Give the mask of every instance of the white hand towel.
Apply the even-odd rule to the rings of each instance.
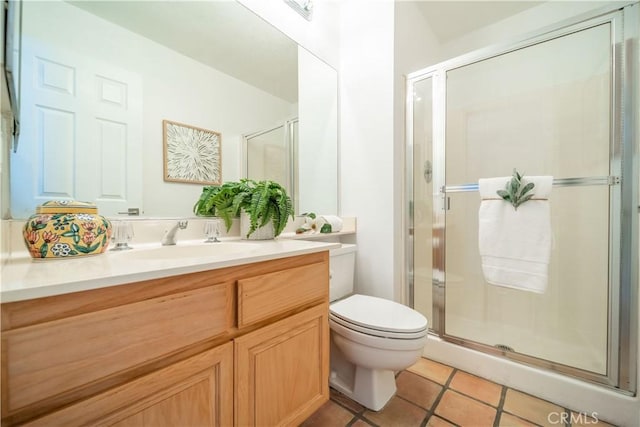
[[[552,240],[550,206],[548,199],[553,185],[553,176],[524,176],[522,186],[532,181],[535,185],[531,191],[534,195],[530,200],[523,203],[516,210],[511,203],[503,200],[495,191],[504,189],[511,177],[479,179],[479,189],[481,200],[479,211],[479,247],[485,279],[490,284],[541,293],[545,292],[548,281],[548,269]]]
[[[342,230],[343,226],[343,222],[341,218],[337,216],[333,215],[323,215],[321,217],[324,222],[330,224],[332,228],[332,232],[338,232]]]

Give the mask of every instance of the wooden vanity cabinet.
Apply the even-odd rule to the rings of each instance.
[[[145,426],[298,425],[328,400],[329,340],[328,315],[328,251],[310,254],[33,300],[2,304],[2,425],[64,426],[85,425]]]
[[[236,426],[253,426],[298,425],[307,418],[328,400],[329,351],[328,308],[326,303],[234,339],[236,392],[235,396]]]
[[[233,343],[227,343],[113,388],[97,395],[30,421],[23,425],[37,427],[64,426],[172,427],[179,426],[224,426],[233,424]]]

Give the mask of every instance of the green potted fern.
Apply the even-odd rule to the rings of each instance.
[[[281,234],[287,224],[289,217],[293,218],[294,212],[291,200],[282,186],[276,182],[267,180],[263,181],[257,181],[245,179],[238,181],[227,182],[219,186],[210,186],[204,187],[201,196],[194,206],[194,214],[201,216],[217,216],[224,220],[228,232],[232,225],[233,218],[240,216],[241,220],[241,234],[243,238],[258,240],[271,239]]]

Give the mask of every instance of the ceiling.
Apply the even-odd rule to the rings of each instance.
[[[521,1],[517,0],[505,1],[486,1],[482,0],[464,1],[451,0],[447,1],[416,1],[418,7],[434,33],[442,44],[473,31],[497,22],[543,3],[543,1]]]
[[[69,3],[210,66],[274,95],[293,103],[297,102],[298,90],[297,44],[278,30],[235,1],[105,1],[67,0]]]
[[[235,1],[160,1],[66,0],[71,4],[159,43],[290,102],[297,102],[298,95],[297,66],[297,46],[294,41]],[[543,1],[487,1],[481,0],[469,1],[447,0],[439,1],[424,0],[415,2],[441,44],[541,4]]]

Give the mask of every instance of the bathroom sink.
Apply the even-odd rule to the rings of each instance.
[[[248,253],[254,251],[259,245],[254,243],[240,242],[221,242],[217,243],[205,243],[194,245],[176,245],[126,251],[127,258],[154,260],[178,259],[201,258],[230,255],[233,254]]]

